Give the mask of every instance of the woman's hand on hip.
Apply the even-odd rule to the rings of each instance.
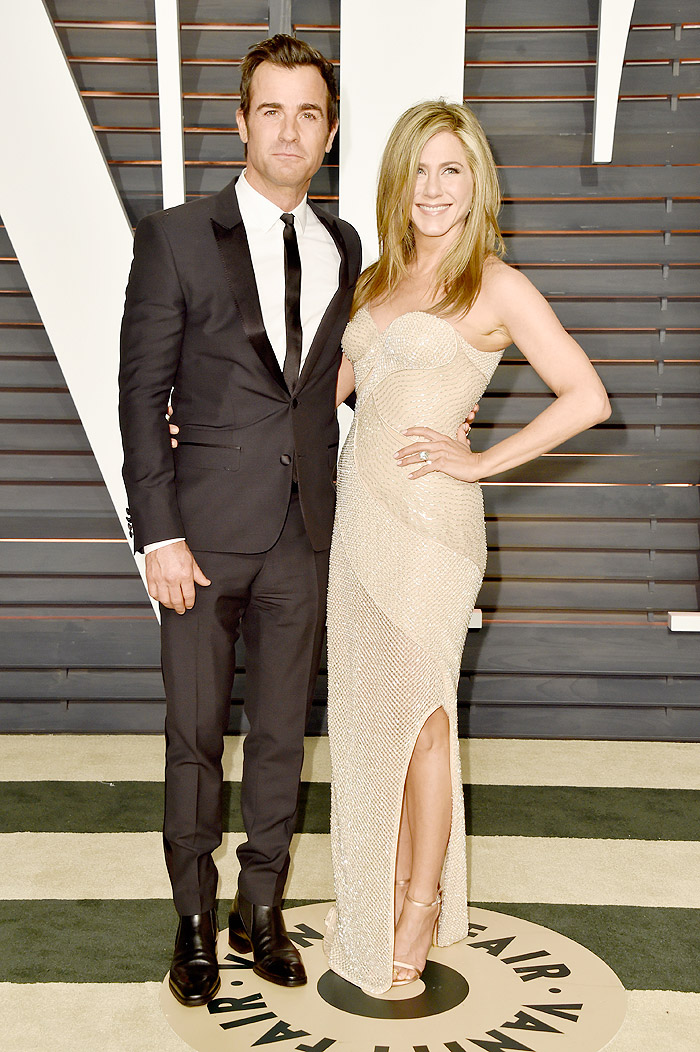
[[[459,430],[457,439],[452,439],[428,427],[412,427],[401,433],[416,439],[413,443],[402,448],[394,454],[400,468],[413,468],[408,478],[414,479],[433,472],[442,472],[460,481],[475,482],[480,478],[480,454],[472,452],[467,436],[468,432],[462,424]]]

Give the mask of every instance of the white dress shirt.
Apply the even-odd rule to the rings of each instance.
[[[246,232],[264,324],[272,348],[282,370],[286,352],[284,254],[282,210],[252,187],[245,177],[245,171],[237,180],[235,188],[242,219]],[[338,287],[340,255],[332,236],[311,209],[306,198],[292,211],[301,261],[301,300],[302,344],[301,363],[302,367],[322,318]],[[144,554],[184,538],[172,538],[144,546]]]
[[[284,255],[282,210],[253,188],[247,180],[244,172],[238,180],[235,188],[249,246],[265,330],[282,369],[286,353]],[[292,212],[301,261],[301,279],[302,367],[322,318],[338,287],[340,255],[333,238],[308,205],[306,196]]]

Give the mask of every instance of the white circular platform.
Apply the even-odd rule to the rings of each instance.
[[[161,989],[161,1006],[172,1029],[197,1052],[243,1052],[271,1045],[298,1052],[442,1052],[521,1050],[525,1052],[599,1052],[612,1040],[622,1024],[626,1009],[626,992],[614,972],[589,950],[547,928],[500,913],[474,908],[470,909],[470,936],[450,948],[433,949],[421,982],[393,990],[382,998],[371,998],[330,971],[321,944],[329,902],[285,910],[287,928],[301,949],[310,982],[304,987],[287,990],[260,979],[252,972],[252,955],[240,956],[228,947],[226,930],[219,935],[218,950],[222,983],[216,998],[204,1008],[184,1008],[170,995],[166,976]]]

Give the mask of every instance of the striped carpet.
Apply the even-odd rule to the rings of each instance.
[[[696,1052],[700,1047],[700,744],[475,740],[462,743],[472,902],[554,928],[593,950],[615,970],[631,994],[627,1019],[610,1052]],[[12,736],[0,736],[0,772],[3,806],[0,812],[0,997],[4,1052],[185,1052],[187,1046],[169,1030],[158,1009],[157,988],[167,970],[175,924],[161,849],[163,743],[152,736]],[[329,765],[327,739],[308,739],[299,823],[288,893],[292,904],[332,897],[329,836]],[[225,753],[228,827],[218,858],[222,875],[222,921],[237,881],[235,848],[242,838],[239,798],[242,752],[240,739],[230,739]]]

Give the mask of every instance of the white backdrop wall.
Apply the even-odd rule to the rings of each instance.
[[[463,102],[466,0],[397,0],[350,0],[341,4],[340,179],[340,216],[356,226],[362,239],[365,266],[377,258],[375,211],[376,183],[380,159],[391,127],[402,112],[419,101],[441,97],[454,102]]]

